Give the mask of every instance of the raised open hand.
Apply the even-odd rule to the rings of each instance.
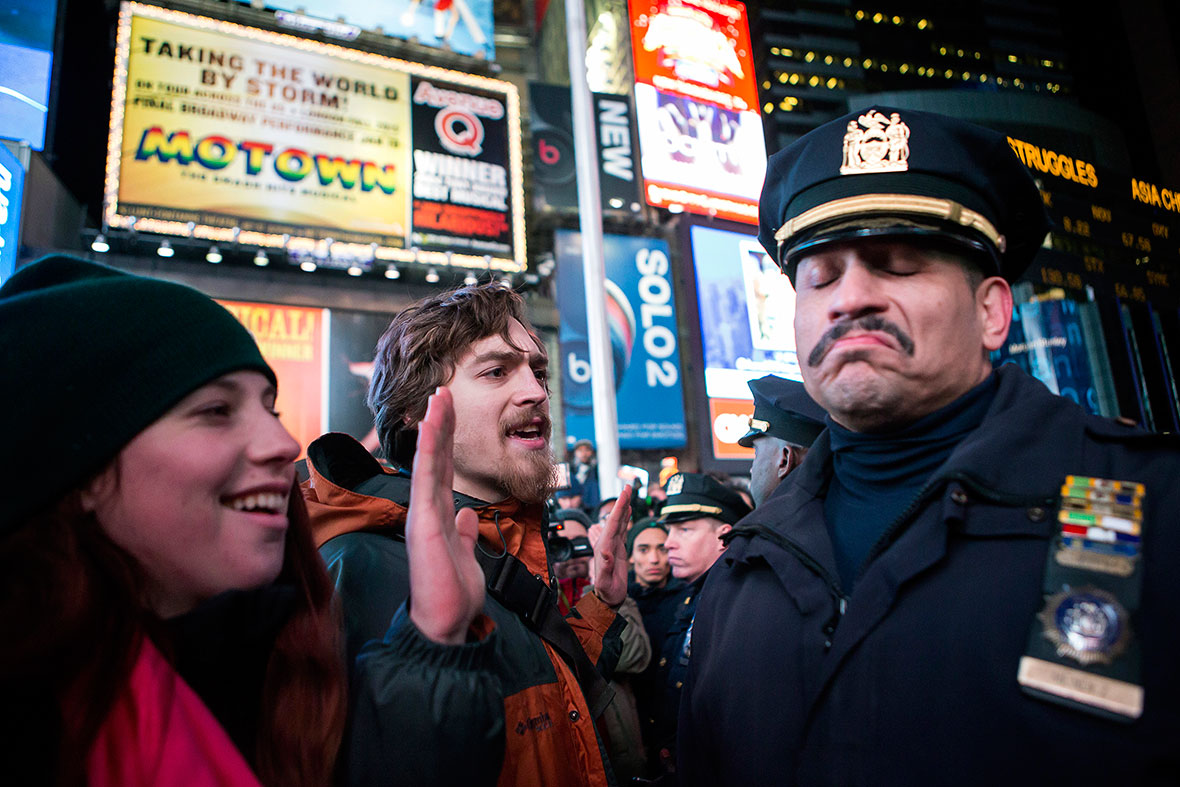
[[[607,519],[601,536],[595,546],[592,570],[595,592],[603,602],[613,607],[617,606],[623,602],[626,596],[627,586],[628,564],[624,540],[626,531],[630,523],[631,507],[631,487],[627,486],[618,497]]]
[[[426,414],[420,424],[411,482],[411,490],[406,530],[411,596],[410,618],[420,631],[431,640],[445,644],[465,643],[468,629],[484,604],[484,577],[474,554],[478,531],[478,520],[475,512],[467,508],[455,513],[452,490],[453,478],[453,436],[455,420],[450,390],[440,386],[429,399]]]

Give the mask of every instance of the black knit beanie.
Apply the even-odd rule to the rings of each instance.
[[[41,259],[18,271],[0,289],[0,376],[4,381],[3,403],[0,407],[0,433],[3,437],[2,475],[10,492],[0,507],[0,536],[17,528],[31,515],[53,503],[103,469],[127,443],[192,391],[227,373],[250,368],[277,382],[249,332],[224,308],[192,287],[131,274],[63,254]]]

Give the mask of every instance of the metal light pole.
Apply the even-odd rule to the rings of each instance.
[[[573,127],[589,350],[591,369],[591,383],[600,492],[603,499],[615,496],[619,489],[618,471],[620,463],[615,386],[605,305],[605,274],[603,249],[601,201],[596,137],[590,92],[586,76],[586,31],[585,12],[582,0],[565,0]]]

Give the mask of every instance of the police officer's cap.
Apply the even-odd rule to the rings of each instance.
[[[802,383],[770,375],[748,382],[754,398],[754,409],[749,431],[738,440],[739,446],[752,447],[755,439],[764,435],[774,436],[794,445],[809,447],[824,428],[825,411],[810,398]]]
[[[760,202],[759,240],[794,283],[798,261],[828,243],[871,237],[901,237],[918,244],[944,246],[963,252],[990,275],[1000,275],[1012,282],[1027,268],[1050,226],[1037,186],[1002,134],[959,120],[924,112],[878,106],[852,113],[815,129],[770,158]]]
[[[752,510],[737,492],[725,486],[710,476],[693,473],[678,473],[669,479],[666,486],[667,498],[661,510],[660,523],[671,524],[692,519],[710,517],[732,525]]]

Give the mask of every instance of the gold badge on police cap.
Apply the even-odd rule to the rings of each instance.
[[[678,474],[669,479],[666,489],[666,495],[677,495],[682,493],[685,478],[682,474]]]
[[[900,118],[898,113],[892,113],[888,119],[875,109],[849,122],[843,143],[843,163],[840,170],[841,175],[869,174],[907,171],[908,165],[910,128]]]

